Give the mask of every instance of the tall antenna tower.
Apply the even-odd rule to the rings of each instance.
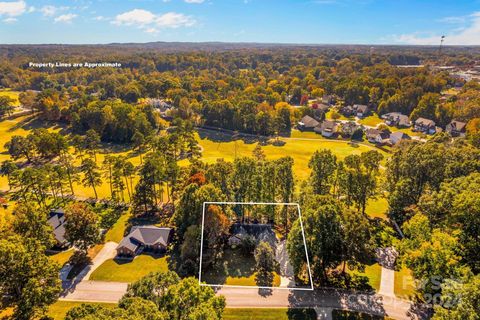
[[[445,38],[444,34],[443,36],[442,34],[439,48],[439,54],[443,53],[442,52],[443,45]]]

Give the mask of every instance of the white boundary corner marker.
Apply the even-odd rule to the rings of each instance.
[[[298,203],[281,203],[259,202],[204,202],[202,212],[201,239],[200,255],[199,268],[199,274],[198,278],[200,286],[219,287],[241,288],[250,289],[272,289],[289,290],[308,291],[312,291],[314,290],[311,270],[308,253],[304,229],[300,207]],[[296,206],[298,211],[303,241],[304,245],[310,284],[310,288],[294,287],[276,287],[254,286],[230,285],[219,285],[203,283],[201,279],[202,272],[203,244],[204,232],[205,212],[206,206],[211,204],[226,205],[283,205]]]

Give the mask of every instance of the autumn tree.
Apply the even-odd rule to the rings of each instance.
[[[88,204],[82,203],[73,203],[65,208],[65,239],[77,248],[82,251],[86,257],[89,248],[100,241],[100,231],[98,225],[98,217]]]

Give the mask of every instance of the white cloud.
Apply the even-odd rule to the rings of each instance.
[[[149,33],[157,33],[159,28],[171,28],[188,27],[192,26],[197,22],[191,17],[180,13],[170,12],[158,15],[146,10],[140,9],[135,9],[116,16],[112,23],[116,25],[136,26],[144,30]]]
[[[186,3],[199,4],[203,3],[205,1],[203,0],[184,0]]]
[[[67,23],[71,23],[73,19],[77,17],[77,16],[78,15],[69,13],[70,14],[64,14],[57,17],[54,20],[55,23],[60,22]]]
[[[465,18],[465,25],[460,28],[456,28],[444,34],[429,32],[431,33],[424,33],[418,32],[409,34],[395,35],[393,37],[395,42],[406,44],[419,45],[439,45],[441,36],[445,34],[445,39],[444,43],[447,45],[480,45],[480,12],[476,12]],[[460,23],[459,19],[452,19],[452,17],[447,17],[445,23],[451,23],[455,20],[455,23]]]
[[[21,0],[20,1],[6,2],[0,2],[0,16],[4,15],[10,17],[15,17],[21,15],[27,11],[27,5],[25,1]]]
[[[8,23],[13,23],[19,20],[16,19],[18,18],[10,17],[5,19],[4,18],[3,22]]]
[[[152,12],[146,10],[140,9],[136,9],[117,15],[113,23],[119,25],[145,25],[153,23],[156,17]]]
[[[66,10],[70,9],[70,8],[66,6],[58,7],[50,5],[46,5],[41,8],[40,7],[40,12],[46,17],[51,17],[56,15],[56,14]]]

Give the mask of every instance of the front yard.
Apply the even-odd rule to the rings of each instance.
[[[208,284],[221,285],[253,286],[258,286],[256,281],[255,260],[253,256],[243,255],[240,250],[226,249],[222,260],[218,262],[216,267],[210,267],[206,270],[202,270],[202,280]],[[274,271],[272,285],[268,286],[280,286],[281,279],[279,275]]]
[[[266,320],[288,320],[286,319],[295,320],[312,320],[317,319],[316,313],[313,309],[279,308],[226,308],[223,315],[223,319],[228,320],[255,320],[259,319]]]
[[[90,276],[90,280],[118,282],[128,282],[130,283],[136,281],[145,276],[153,272],[162,271],[168,271],[168,264],[169,256],[156,257],[151,255],[141,254],[134,259],[133,261],[112,259],[106,261],[95,270]]]

